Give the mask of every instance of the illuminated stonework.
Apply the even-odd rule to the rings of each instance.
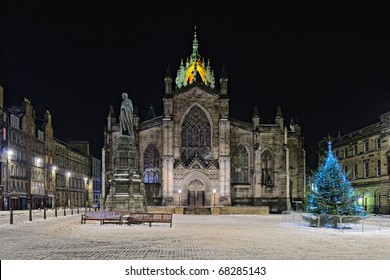
[[[190,57],[186,59],[186,63],[184,66],[183,59],[177,72],[176,83],[177,88],[181,88],[193,83],[193,82],[198,81],[214,89],[215,85],[214,73],[210,65],[210,60],[207,61],[207,66],[205,63],[204,58],[201,57],[198,52],[198,42],[196,32],[194,32],[193,51]]]
[[[169,66],[164,79],[165,89],[163,100],[162,115],[155,116],[153,109],[143,122],[137,114],[134,115],[134,130],[138,145],[139,168],[143,174],[148,206],[165,206],[169,209],[174,206],[196,209],[206,207],[221,207],[221,213],[228,206],[259,206],[268,208],[270,213],[280,213],[298,204],[291,204],[297,201],[302,202],[304,196],[305,180],[305,157],[300,126],[296,125],[285,126],[281,108],[277,108],[274,122],[265,122],[260,117],[257,107],[253,108],[252,123],[239,120],[229,115],[228,77],[223,66],[218,84],[214,85],[214,75],[209,62],[205,65],[202,58],[198,55],[198,42],[195,34],[192,54],[185,65],[181,63],[177,74],[175,89]],[[114,113],[110,110],[106,125],[103,167],[105,191],[110,189],[109,179],[114,175],[113,163],[115,142],[119,133],[119,125]]]

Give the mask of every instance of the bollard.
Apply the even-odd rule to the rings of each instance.
[[[71,208],[71,215],[73,215],[73,205]]]
[[[79,214],[79,207],[77,207],[77,214]]]
[[[29,221],[32,221],[32,210],[30,206],[29,213]]]
[[[64,206],[64,216],[66,216],[66,208]]]
[[[57,207],[55,207],[55,217],[57,217]]]
[[[44,208],[44,219],[46,219],[46,208]]]
[[[13,224],[13,210],[14,209],[10,208],[10,224]]]

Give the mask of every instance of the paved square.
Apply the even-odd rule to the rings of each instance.
[[[281,222],[281,215],[174,215],[172,228],[167,224],[153,224],[151,228],[146,224],[128,226],[110,224],[100,225],[99,222],[89,221],[85,224],[80,224],[80,215],[78,214],[63,216],[63,212],[58,212],[58,217],[54,217],[53,211],[48,210],[47,219],[43,219],[43,212],[34,212],[33,222],[28,221],[28,213],[15,213],[14,224],[10,225],[8,216],[3,212],[0,216],[0,240],[2,247],[0,260],[117,260],[138,260],[142,259],[163,260],[320,260],[324,259],[333,260],[337,259],[360,260],[390,260],[390,231],[350,232],[332,229],[310,228]]]

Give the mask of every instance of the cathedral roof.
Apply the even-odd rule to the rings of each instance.
[[[206,65],[204,58],[201,57],[198,51],[198,42],[196,32],[196,27],[195,27],[193,43],[193,51],[190,57],[187,57],[185,65],[182,58],[180,66],[177,72],[177,76],[175,80],[177,88],[179,89],[195,82],[199,82],[212,88],[213,89],[215,88],[215,84],[214,73],[210,65],[210,60],[208,59]]]

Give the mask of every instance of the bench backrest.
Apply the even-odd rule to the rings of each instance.
[[[145,220],[149,219],[152,220],[172,220],[172,214],[164,213],[142,213],[136,212],[134,213],[130,213],[129,216],[131,218],[140,220],[144,219]]]
[[[112,218],[119,218],[122,216],[122,212],[114,211],[87,211],[84,215],[85,218],[95,218],[99,219]]]

